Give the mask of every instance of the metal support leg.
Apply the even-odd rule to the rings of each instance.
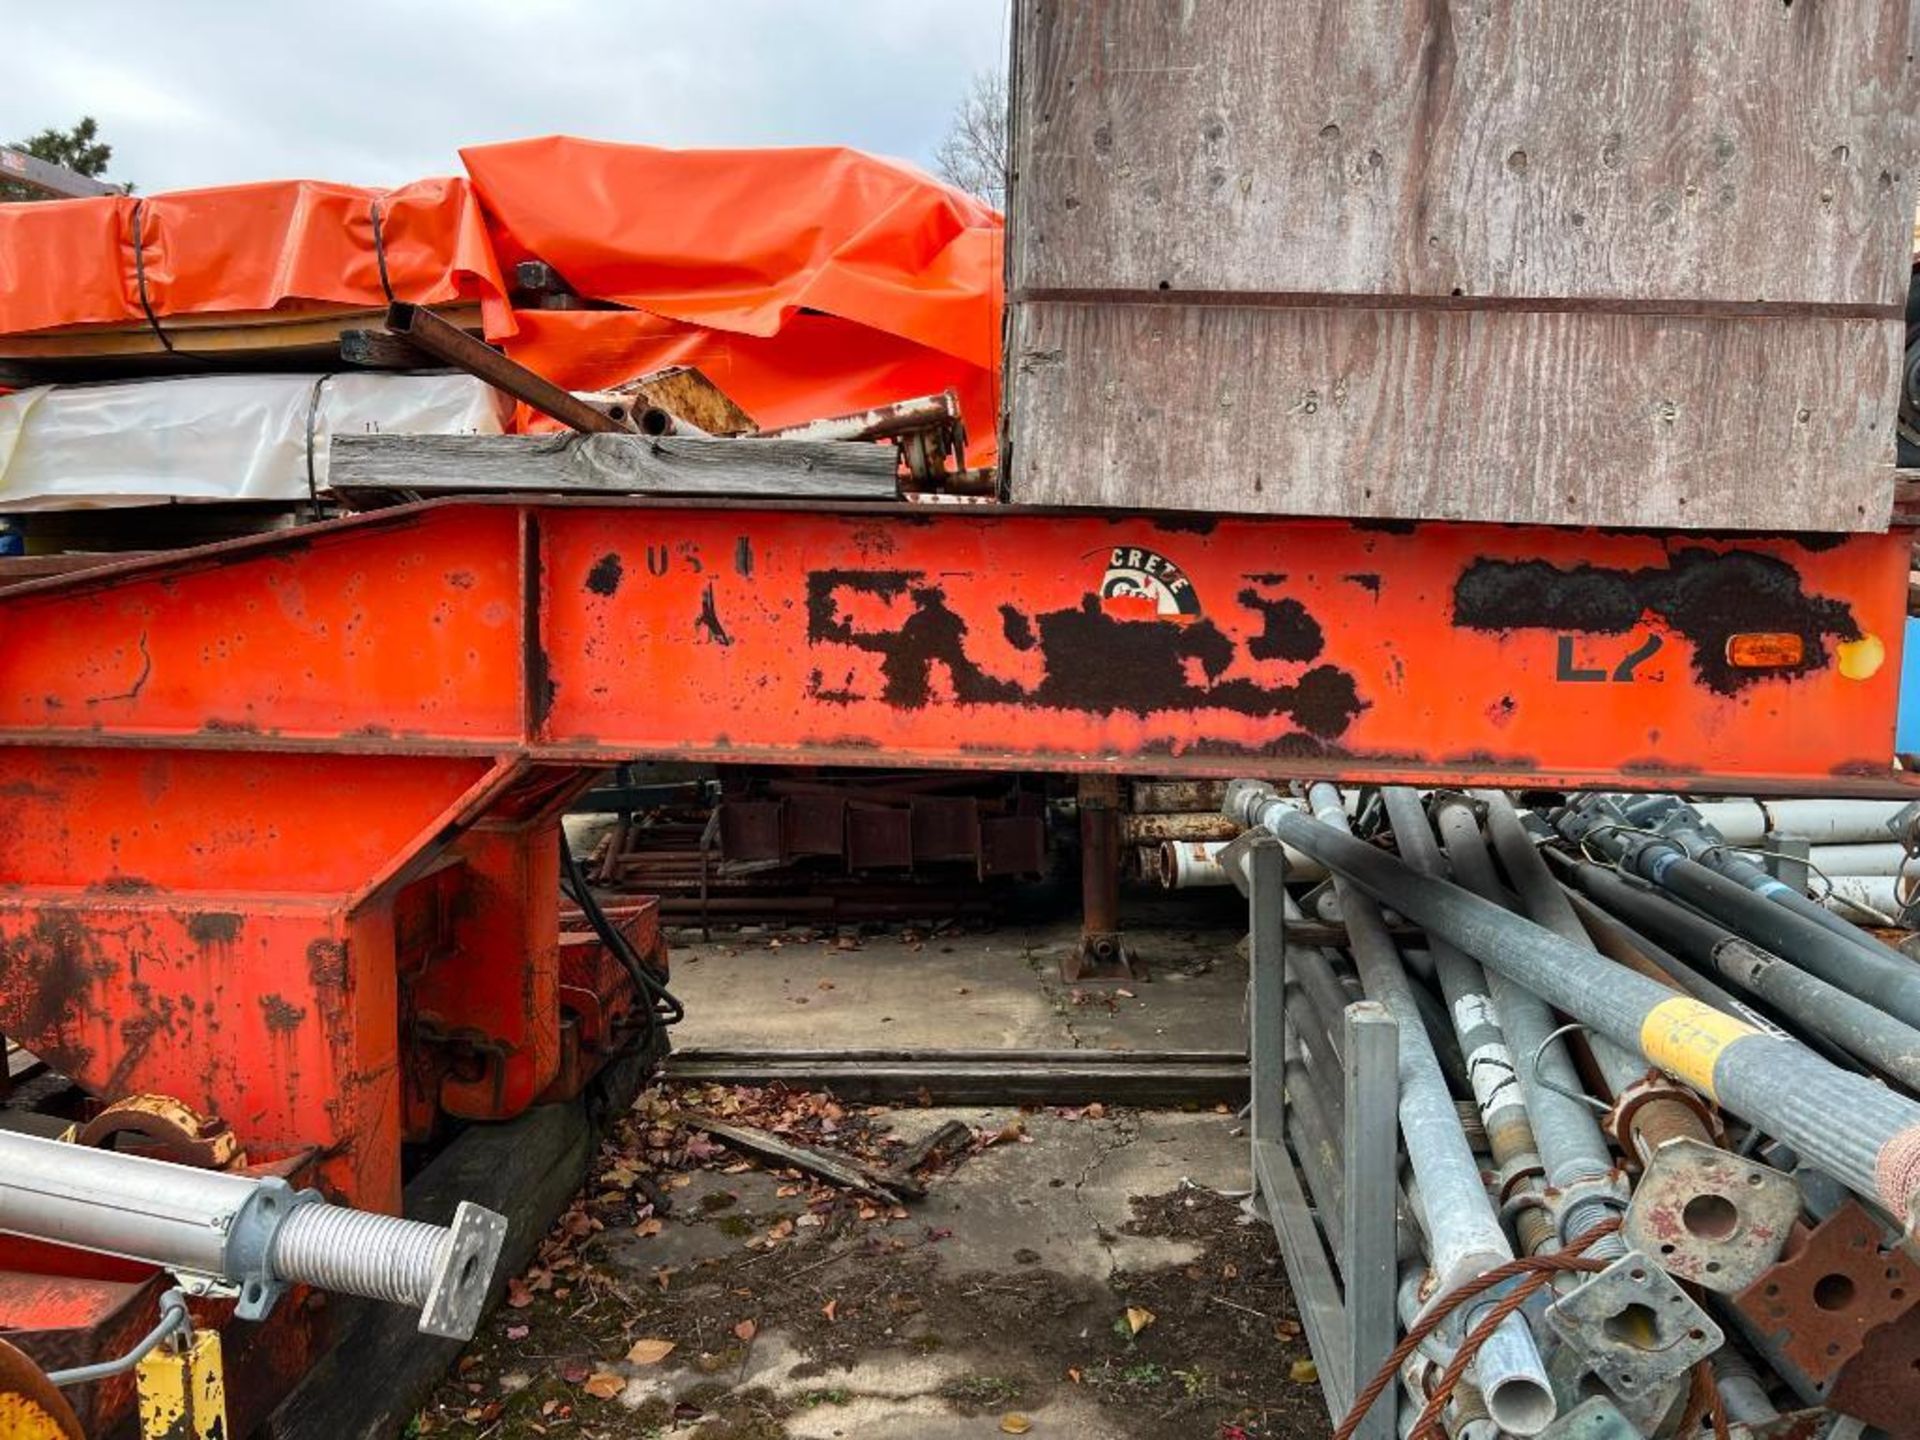
[[[1398,1029],[1390,1012],[1378,1002],[1361,1000],[1344,1011],[1345,1100],[1343,1149],[1345,1164],[1342,1276],[1344,1281],[1349,1370],[1356,1388],[1372,1377],[1396,1344],[1398,1120]],[[1395,1406],[1384,1396],[1355,1431],[1355,1440],[1396,1440]]]
[[[1122,857],[1119,779],[1111,775],[1080,776],[1077,790],[1082,844],[1083,927],[1079,947],[1062,958],[1062,978],[1070,983],[1145,978],[1144,968],[1124,943],[1119,920],[1120,861]]]
[[[1263,837],[1252,840],[1247,858],[1250,881],[1250,1041],[1251,1135],[1255,1141],[1285,1145],[1285,1102],[1284,1069],[1288,1047],[1285,997],[1287,980],[1284,929],[1284,847]]]

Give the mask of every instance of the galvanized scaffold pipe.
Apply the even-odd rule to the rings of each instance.
[[[1400,1120],[1408,1156],[1420,1191],[1438,1294],[1513,1259],[1513,1248],[1491,1203],[1422,1016],[1377,901],[1336,871],[1333,877],[1348,928],[1350,949],[1367,995],[1385,1005],[1398,1024]],[[1501,1427],[1518,1436],[1536,1435],[1554,1420],[1558,1407],[1543,1363],[1526,1322],[1518,1314],[1508,1316],[1476,1358],[1476,1380],[1490,1412]],[[1339,790],[1324,782],[1310,788],[1307,799],[1316,819],[1295,815],[1317,833],[1335,829],[1354,846]],[[1462,1317],[1469,1327],[1497,1297],[1491,1297]]]
[[[1546,1172],[1547,1185],[1560,1196],[1557,1220],[1562,1244],[1609,1219],[1616,1219],[1626,1206],[1609,1146],[1594,1111],[1581,1100],[1580,1079],[1546,1001],[1514,978],[1497,970],[1489,976],[1490,990],[1516,1059],[1522,1090]],[[1506,893],[1495,872],[1474,805],[1463,795],[1443,795],[1436,798],[1435,821],[1457,882],[1493,904],[1504,906]],[[1592,1248],[1594,1259],[1612,1260],[1625,1252],[1619,1237],[1609,1235]]]
[[[1531,1203],[1543,1185],[1544,1171],[1516,1067],[1483,967],[1444,939],[1428,937],[1438,979],[1465,1059],[1469,1080],[1494,1162],[1499,1168],[1503,1203],[1522,1202],[1514,1213],[1516,1235],[1527,1254],[1538,1253],[1556,1241],[1556,1231],[1544,1204]],[[1388,787],[1382,791],[1388,817],[1403,857],[1412,867],[1437,878],[1445,873],[1445,864],[1418,794],[1409,787]]]
[[[1884,959],[1899,958],[1872,936],[1769,873],[1737,849],[1730,848],[1725,836],[1711,826],[1695,808],[1671,796],[1631,798],[1620,808],[1634,824],[1646,823],[1682,848],[1691,859],[1848,943]]]
[[[240,1318],[260,1319],[289,1285],[300,1285],[418,1308],[422,1333],[470,1340],[482,1316],[507,1226],[503,1216],[464,1201],[447,1227],[335,1206],[276,1177],[246,1177],[25,1135],[0,1132],[0,1231],[141,1261],[235,1285]]]
[[[1628,1151],[1644,1163],[1661,1144],[1677,1138],[1711,1144],[1713,1139],[1693,1099],[1639,1055],[1598,1034],[1590,1036],[1590,1049],[1614,1101],[1606,1126]],[[1505,873],[1519,895],[1527,916],[1573,943],[1599,950],[1560,883],[1555,879],[1506,792],[1487,790],[1475,793],[1486,809],[1486,830]]]
[[[1346,833],[1277,804],[1270,785],[1243,780],[1230,787],[1226,812],[1313,855],[1379,900],[1623,1045],[1636,1046],[1647,1059],[1792,1147],[1798,1154],[1861,1195],[1875,1199],[1904,1223],[1910,1236],[1920,1234],[1920,1105],[1870,1079],[1834,1067],[1794,1041],[1772,1036],[1612,963],[1480,897],[1424,875]]]
[[[1920,969],[1891,951],[1863,948],[1690,858],[1678,842],[1641,830],[1604,797],[1587,797],[1586,802],[1561,812],[1556,822],[1561,834],[1574,844],[1598,850],[1613,862],[1723,922],[1735,932],[1775,954],[1789,958],[1818,977],[1867,1000],[1910,1025],[1920,1026]]]
[[[1581,863],[1574,868],[1575,883],[1610,911],[1673,947],[1680,955],[1709,968],[1810,1031],[1836,1042],[1844,1051],[1913,1089],[1920,1089],[1920,1032],[1876,1007],[1736,935],[1722,925],[1602,867]]]
[[[1591,946],[1591,940],[1528,835],[1508,795],[1498,790],[1475,791],[1475,797],[1485,809],[1485,833],[1527,917],[1574,943]],[[1593,1036],[1590,1043],[1592,1054],[1611,1090],[1617,1095],[1646,1074],[1646,1062],[1603,1036]]]

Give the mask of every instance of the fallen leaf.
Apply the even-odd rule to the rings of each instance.
[[[1289,1372],[1289,1378],[1292,1382],[1302,1384],[1314,1383],[1318,1381],[1317,1365],[1310,1359],[1302,1359],[1292,1362]]]
[[[1123,988],[1117,988],[1113,993],[1120,998],[1125,998],[1129,999],[1136,998],[1135,993],[1130,990]]]
[[[1231,1263],[1225,1263],[1222,1268],[1222,1278],[1230,1281],[1236,1279],[1239,1273],[1237,1266]]]
[[[649,1365],[657,1363],[663,1359],[677,1347],[675,1342],[659,1338],[643,1338],[635,1342],[630,1348],[626,1357],[628,1362],[637,1365]]]
[[[835,984],[830,980],[822,979],[817,982],[817,988],[824,990],[834,990]]]
[[[1283,1319],[1275,1322],[1273,1327],[1275,1338],[1284,1341],[1291,1341],[1299,1339],[1303,1333],[1301,1325],[1295,1321]]]
[[[563,1380],[571,1384],[578,1384],[587,1379],[592,1372],[588,1366],[577,1362],[570,1362],[562,1366],[560,1373]]]
[[[835,1323],[837,1316],[837,1298],[828,1301],[822,1308],[821,1313],[829,1323]]]
[[[1032,1422],[1024,1415],[1014,1412],[1010,1412],[1002,1416],[999,1427],[1002,1433],[1018,1435],[1028,1433],[1032,1428]]]
[[[1087,1118],[1098,1119],[1105,1118],[1105,1106],[1097,1101],[1086,1106],[1083,1113]]]
[[[592,1374],[587,1380],[583,1388],[590,1394],[601,1399],[611,1399],[620,1393],[625,1384],[624,1378],[617,1373],[604,1371]]]
[[[512,1308],[519,1309],[529,1307],[533,1302],[533,1293],[524,1281],[517,1277],[513,1277],[508,1280],[507,1293],[507,1304]]]
[[[1129,1307],[1126,1312],[1126,1323],[1131,1334],[1136,1335],[1153,1324],[1157,1317],[1149,1310],[1139,1307]]]
[[[664,1222],[658,1218],[650,1218],[643,1221],[635,1227],[636,1234],[643,1238],[648,1238],[659,1235],[664,1227]]]
[[[757,1333],[757,1324],[751,1318],[740,1322],[733,1327],[733,1332],[737,1338],[744,1342],[750,1342]]]
[[[1072,1383],[1079,1384],[1083,1382],[1083,1373],[1079,1368],[1069,1367],[1066,1372],[1067,1376]]]
[[[524,1339],[530,1334],[530,1327],[526,1325],[511,1325],[506,1328],[504,1333],[506,1339],[515,1341]]]

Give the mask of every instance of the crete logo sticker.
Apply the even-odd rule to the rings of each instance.
[[[1177,563],[1151,549],[1134,546],[1114,546],[1100,588],[1101,609],[1116,619],[1159,619],[1183,622],[1199,618],[1204,613],[1191,580]]]

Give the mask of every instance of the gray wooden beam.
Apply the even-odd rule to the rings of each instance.
[[[336,436],[330,444],[327,488],[334,491],[402,491],[424,494],[463,492],[572,492],[608,495],[721,496],[887,501],[897,497],[897,457],[891,446],[850,443],[715,439],[604,434],[524,436],[402,435]]]

